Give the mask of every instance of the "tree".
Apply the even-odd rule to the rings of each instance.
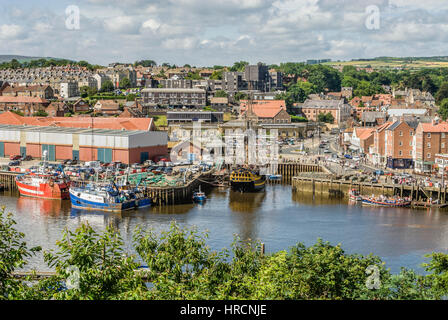
[[[217,90],[214,96],[217,97],[222,97],[227,98],[228,96],[228,94],[223,90]]]
[[[126,78],[121,79],[120,83],[119,86],[120,84],[120,89],[129,89],[131,86],[131,80],[130,82],[129,78],[125,77]]]
[[[234,99],[237,101],[243,100],[247,100],[249,97],[246,93],[240,92],[236,92],[234,96]]]
[[[244,71],[246,66],[249,65],[249,62],[243,61],[238,61],[240,62],[235,62],[233,66],[230,69],[231,72],[242,72]]]
[[[438,114],[444,121],[448,119],[448,98],[444,98],[440,104],[440,106],[438,112],[437,112]]]
[[[318,116],[318,121],[326,123],[330,123],[330,124],[334,123],[334,118],[332,114],[333,113],[327,112],[329,113],[319,113]]]
[[[148,67],[153,67],[157,65],[155,61],[153,60],[142,60],[140,61],[136,61],[134,64],[135,67],[139,66]]]
[[[38,247],[29,248],[24,240],[25,235],[14,228],[16,223],[11,214],[5,214],[5,206],[0,209],[0,299],[5,299],[24,298],[26,295],[27,286],[21,281],[13,277],[12,274],[16,268],[23,268],[27,263],[26,259],[42,249]]]
[[[440,87],[436,94],[436,96],[435,98],[437,103],[441,103],[444,99],[448,98],[448,82],[443,82]]]
[[[43,110],[38,110],[37,112],[33,113],[33,116],[36,117],[47,117],[48,115],[48,113]]]
[[[58,250],[52,250],[44,252],[44,259],[51,268],[55,268],[57,275],[51,279],[55,287],[64,280],[72,276],[72,270],[76,271],[78,278],[74,288],[53,293],[53,299],[86,299],[90,300],[131,298],[130,294],[143,290],[145,286],[140,276],[134,272],[139,266],[134,257],[124,253],[122,237],[109,225],[103,234],[98,234],[89,224],[83,224],[74,232],[65,230],[61,241],[57,242]]]
[[[136,97],[136,94],[131,93],[126,96],[126,101],[135,101]]]
[[[111,80],[105,80],[103,84],[101,86],[101,90],[99,91],[104,92],[110,92],[114,91],[114,85]]]

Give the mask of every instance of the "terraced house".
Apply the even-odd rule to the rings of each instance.
[[[434,167],[436,154],[444,154],[448,153],[448,122],[440,122],[438,118],[436,118],[430,123],[419,123],[416,131],[415,140],[415,171],[420,173],[431,172]]]

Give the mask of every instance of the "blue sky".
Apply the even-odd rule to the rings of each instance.
[[[90,0],[68,1],[42,0],[38,1],[24,0],[19,2],[0,0],[0,54],[13,54],[35,56],[49,56],[88,61],[92,63],[105,64],[116,61],[131,62],[141,59],[152,59],[159,63],[168,62],[180,65],[187,63],[198,66],[229,65],[235,61],[244,60],[254,63],[261,61],[268,63],[324,58],[340,59],[365,58],[379,56],[425,56],[448,55],[448,0],[344,0],[168,0]],[[70,30],[65,27],[66,8],[71,5],[78,6],[80,13],[80,30]],[[369,17],[366,8],[373,5],[379,9],[379,29],[366,28],[366,21]]]

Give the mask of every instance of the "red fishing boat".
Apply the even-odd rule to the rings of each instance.
[[[59,175],[52,175],[48,173],[37,174],[31,173],[26,174],[16,177],[16,184],[21,196],[25,196],[46,199],[70,199],[69,188],[69,181],[65,178]]]

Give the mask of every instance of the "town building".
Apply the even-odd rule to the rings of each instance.
[[[302,113],[308,120],[313,121],[318,121],[318,115],[322,113],[324,114],[331,113],[334,119],[334,124],[340,125],[351,117],[351,107],[347,104],[345,104],[343,99],[337,100],[317,100],[307,99],[303,104],[301,109]]]
[[[96,112],[100,113],[104,115],[111,116],[119,115],[122,111],[120,107],[120,103],[118,101],[114,100],[98,100],[94,106],[94,112]]]
[[[175,112],[167,111],[167,119],[168,125],[176,123],[189,123],[194,121],[208,123],[223,122],[223,112],[198,111],[181,111]]]
[[[291,123],[291,116],[287,113],[286,108],[286,104],[284,100],[254,100],[250,101],[244,100],[240,100],[240,117],[253,118],[256,122],[261,123]]]
[[[142,94],[143,104],[148,105],[168,106],[175,107],[181,107],[200,108],[205,107],[206,103],[206,91],[203,89],[178,89],[156,88],[146,88],[142,90]]]
[[[79,91],[78,82],[76,81],[68,81],[66,82],[61,82],[60,85],[60,97],[66,99],[79,96]]]
[[[424,123],[420,122],[416,130],[415,139],[415,171],[421,173],[427,173],[432,172],[435,162],[435,154],[444,154],[448,153],[448,122],[440,122],[438,118],[436,118],[430,123]]]

